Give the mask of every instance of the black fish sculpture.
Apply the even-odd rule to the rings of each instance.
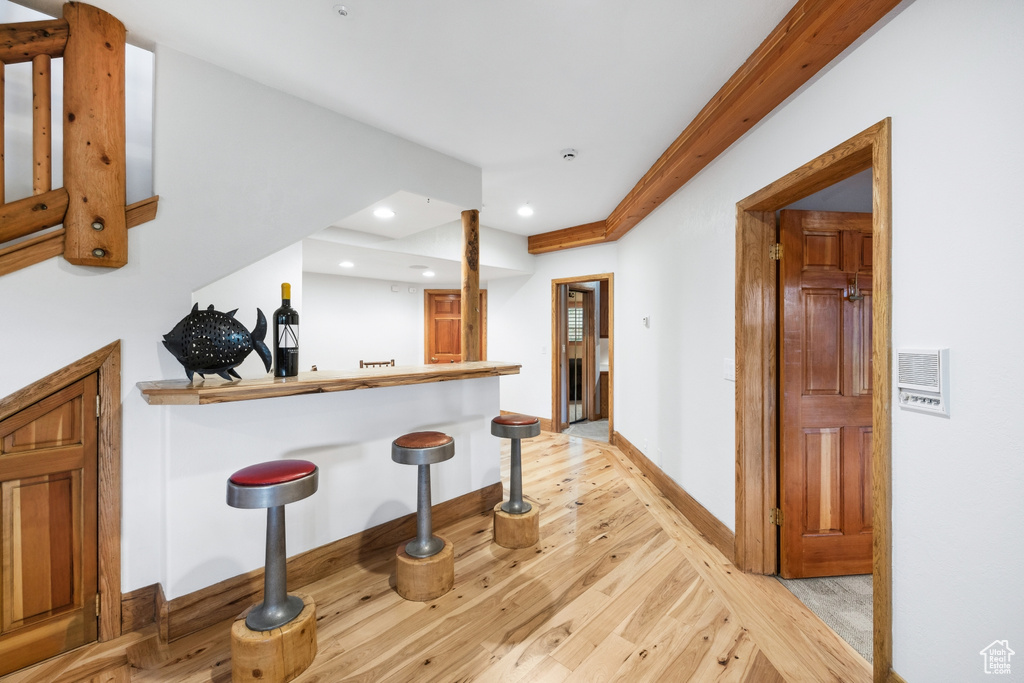
[[[190,381],[195,373],[204,378],[206,373],[214,373],[227,380],[242,378],[233,370],[255,349],[269,373],[272,362],[272,353],[264,342],[267,331],[267,321],[261,310],[257,308],[257,324],[251,333],[233,317],[238,309],[225,313],[216,311],[211,304],[207,310],[200,310],[197,303],[188,315],[184,318],[167,334],[163,336],[163,344],[183,366]]]

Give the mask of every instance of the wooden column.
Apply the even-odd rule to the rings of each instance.
[[[0,60],[0,205],[5,204],[5,136],[3,132],[5,129],[5,119],[4,115],[5,107],[5,64]]]
[[[481,360],[480,340],[481,336],[481,322],[479,276],[479,211],[474,209],[462,211],[463,239],[461,311],[461,340],[462,358],[464,362]]]
[[[50,132],[51,124],[51,57],[46,54],[35,55],[32,61],[33,116],[33,195],[39,195],[52,190],[52,167],[51,154],[52,144]]]
[[[100,9],[78,2],[64,4],[64,17],[69,25],[69,35],[64,52],[64,144],[63,163],[64,185],[70,198],[64,224],[66,232],[64,256],[69,262],[81,265],[119,267],[127,264],[127,228],[125,216],[125,68],[124,64],[125,28],[120,21]]]

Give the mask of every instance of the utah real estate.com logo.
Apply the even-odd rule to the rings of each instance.
[[[996,640],[986,647],[980,653],[984,659],[984,674],[1011,674],[1011,657],[1016,653],[1009,646],[1007,640]]]

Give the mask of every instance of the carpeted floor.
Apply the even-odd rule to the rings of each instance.
[[[570,425],[568,429],[562,432],[571,436],[581,437],[604,442],[609,442],[609,425],[607,419],[593,421],[583,422]]]
[[[800,579],[785,579],[778,577],[779,581],[870,663],[872,659],[872,575],[867,575],[844,576]]]

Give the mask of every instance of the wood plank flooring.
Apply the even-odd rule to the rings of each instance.
[[[439,530],[456,544],[456,589],[431,603],[412,603],[399,598],[393,587],[394,550],[375,553],[356,566],[303,588],[317,602],[319,652],[311,667],[295,681],[303,682],[492,682],[707,681],[769,683],[780,681],[871,681],[869,665],[774,579],[743,574],[691,526],[618,449],[596,441],[544,433],[523,443],[524,492],[541,508],[541,542],[533,548],[510,550],[492,544],[490,514],[476,516]],[[1,679],[5,683],[81,681],[173,681],[177,683],[230,680],[229,620],[166,645],[160,644],[153,626],[109,643],[91,646]]]

